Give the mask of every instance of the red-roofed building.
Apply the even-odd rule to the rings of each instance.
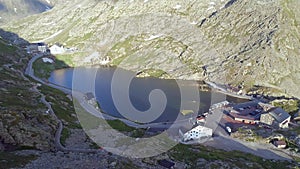
[[[229,115],[233,120],[244,123],[249,124],[257,124],[258,122],[257,118],[256,120],[255,117],[246,115],[244,115],[239,114],[239,112],[235,111],[231,111],[229,114]]]
[[[281,149],[286,148],[287,145],[285,141],[281,140],[282,141],[274,141],[274,145],[278,148],[283,148]]]

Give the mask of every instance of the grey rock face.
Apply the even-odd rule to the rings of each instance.
[[[118,65],[123,68],[139,72],[146,70],[144,76],[147,76],[147,71],[154,69],[161,69],[156,74],[163,75],[162,71],[173,74],[167,77],[202,80],[206,79],[220,83],[228,83],[243,86],[247,91],[255,85],[269,87],[278,93],[300,97],[298,64],[300,51],[299,32],[299,10],[295,9],[299,5],[299,1],[271,1],[267,0],[253,1],[240,0],[232,1],[159,1],[155,0],[143,1],[139,0],[127,1],[108,1],[78,0],[71,3],[67,1],[62,3],[47,13],[5,26],[5,29],[18,33],[26,39],[34,41],[45,41],[49,43],[59,42],[68,46],[78,48],[80,52],[73,54],[72,59],[76,65],[96,65],[107,59],[111,62],[107,64]]]
[[[26,64],[24,63],[27,59],[24,51],[22,51],[0,39],[0,44],[1,48],[0,55],[1,60],[0,89],[0,151],[5,150],[13,150],[17,148],[23,148],[27,149],[30,148],[41,150],[47,150],[54,149],[54,134],[56,130],[56,119],[45,113],[47,109],[44,105],[39,102],[40,98],[40,95],[32,90],[34,84],[28,80],[24,79],[20,72]]]
[[[17,19],[32,15],[32,14],[36,14],[44,12],[51,9],[53,6],[54,5],[50,2],[52,1],[44,0],[13,0],[15,1],[7,0],[0,0],[0,23],[6,22]]]

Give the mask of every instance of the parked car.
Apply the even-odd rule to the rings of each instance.
[[[230,127],[228,126],[226,126],[226,130],[230,135],[232,131]]]

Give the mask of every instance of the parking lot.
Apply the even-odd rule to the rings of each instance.
[[[204,126],[212,129],[213,131],[214,136],[219,136],[219,135],[223,136],[227,136],[229,135],[225,129],[227,121],[223,118],[224,116],[223,109],[222,107],[220,108],[213,109],[211,113],[207,115],[205,124]]]

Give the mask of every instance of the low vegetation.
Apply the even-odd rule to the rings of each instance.
[[[69,129],[65,127],[66,128],[63,128],[61,135],[60,142],[61,140],[62,145],[64,145],[65,146],[67,138],[69,138],[71,134]]]
[[[73,61],[73,56],[74,58],[73,54],[63,54],[59,55],[56,55],[56,59],[60,61],[61,62],[62,62],[66,65],[70,67],[74,67],[75,65]]]
[[[35,76],[36,76],[42,79],[48,79],[53,71],[57,69],[69,68],[69,65],[65,63],[65,62],[58,59],[53,63],[44,63],[42,59],[42,58],[37,60],[33,63],[33,67]]]
[[[69,128],[81,128],[80,124],[78,122],[75,112],[74,108],[73,103],[68,97],[65,96],[67,95],[59,90],[43,85],[40,87],[39,88],[43,94],[45,94],[47,102],[51,102],[51,103],[53,110],[57,116],[57,117],[63,121],[65,126]]]
[[[13,153],[7,152],[0,152],[0,168],[10,168],[23,167],[28,163],[36,159],[37,157],[33,155],[25,156],[17,155]]]
[[[169,154],[175,159],[179,161],[182,161],[188,164],[192,168],[196,168],[197,166],[197,160],[200,159],[204,159],[208,161],[223,160],[221,161],[226,162],[232,165],[231,167],[238,166],[236,167],[243,168],[264,168],[268,169],[279,168],[287,168],[292,165],[292,164],[287,161],[278,161],[266,160],[257,156],[251,154],[245,153],[238,151],[224,151],[210,148],[202,146],[194,146],[179,144],[172,149]],[[246,165],[245,163],[253,163],[251,167]]]
[[[127,126],[126,124],[119,120],[110,120],[106,122],[108,123],[108,124],[115,129],[122,132],[130,132],[132,131],[136,129],[133,127]]]
[[[4,41],[0,39],[0,52],[3,53],[7,54],[11,54],[17,51],[15,50],[18,49],[14,46],[7,45]]]
[[[283,109],[287,112],[291,114],[292,115],[293,115],[299,111],[299,108],[300,104],[299,100],[284,100],[282,101],[273,101],[272,104],[273,105],[277,107],[281,107]]]

